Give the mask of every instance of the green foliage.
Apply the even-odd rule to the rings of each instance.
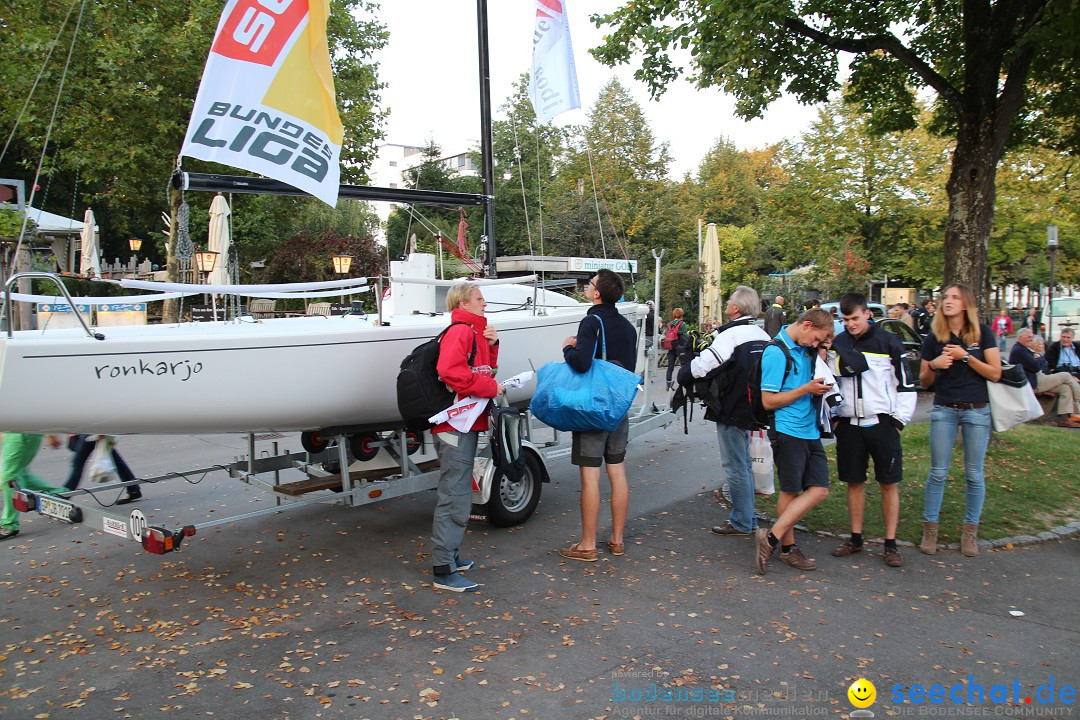
[[[47,163],[35,205],[66,216],[93,206],[106,254],[126,252],[127,237],[160,237],[160,212],[168,208],[166,185],[182,141],[223,3],[218,0],[188,0],[184,2],[87,2],[46,155]],[[345,128],[342,174],[345,181],[361,181],[375,151],[385,113],[378,108],[378,82],[372,53],[385,44],[386,30],[372,17],[373,0],[332,0],[328,29],[339,109]],[[0,128],[16,127],[20,111],[67,12],[69,3],[44,3],[28,0],[11,0],[5,4],[0,22],[4,35],[0,73]],[[61,35],[6,156],[0,162],[0,176],[31,178],[41,152],[77,14],[77,9]],[[210,200],[190,198],[193,219],[201,217]],[[204,171],[211,165],[190,160],[188,170]]]
[[[860,107],[873,134],[924,126],[957,138],[947,187],[950,203],[943,234],[944,280],[966,282],[980,298],[986,283],[988,242],[993,222],[993,187],[995,170],[1008,142],[1055,141],[1064,144],[1079,137],[1080,91],[1076,90],[1080,66],[1074,32],[1080,25],[1080,8],[1074,0],[991,1],[979,3],[942,3],[935,0],[904,0],[887,3],[840,3],[828,0],[747,3],[741,0],[716,0],[706,3],[663,0],[648,3],[628,2],[609,14],[592,16],[597,25],[610,26],[603,44],[591,51],[598,60],[612,66],[642,58],[635,74],[657,96],[683,75],[702,87],[716,86],[736,96],[736,111],[742,118],[754,118],[785,92],[805,103],[821,103],[840,88],[839,53],[852,53],[846,98]],[[921,86],[937,93],[933,118],[924,117],[915,97]],[[689,51],[690,72],[677,65],[672,52]],[[875,228],[863,226],[862,238]]]
[[[12,209],[0,209],[0,237],[9,238],[17,238],[22,229],[24,216],[16,210]]]
[[[352,255],[353,259],[349,274],[350,277],[374,276],[386,273],[385,255],[382,248],[377,245],[371,237],[341,236],[330,228],[319,231],[305,230],[278,244],[268,261],[264,272],[265,281],[270,283],[291,282],[314,282],[335,279],[332,256],[341,253]]]

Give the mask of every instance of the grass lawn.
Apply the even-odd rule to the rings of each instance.
[[[1024,424],[1004,433],[993,433],[985,464],[986,494],[978,537],[985,539],[1037,533],[1080,518],[1080,480],[1076,472],[1080,459],[1080,431],[1043,425]],[[922,422],[906,427],[903,433],[904,463],[898,538],[917,543],[921,538],[924,483],[929,469],[929,422]],[[844,533],[851,532],[846,503],[846,486],[836,479],[835,444],[826,447],[830,465],[830,496],[801,521],[810,529]],[[958,436],[940,515],[940,541],[948,543],[959,542],[965,501],[961,440]],[[879,486],[873,481],[872,461],[866,488],[867,500],[863,534],[869,539],[883,536]],[[776,517],[776,495],[769,497],[757,496],[757,508],[771,517]]]

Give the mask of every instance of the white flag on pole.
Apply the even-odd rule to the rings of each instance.
[[[566,0],[534,0],[536,7],[536,21],[533,42],[533,62],[530,83],[530,97],[539,122],[546,123],[563,112],[580,107],[579,89],[568,22],[566,14]]]
[[[181,155],[217,162],[263,174],[311,194],[334,206],[338,195],[343,128],[337,110],[326,31],[330,0],[227,0],[204,70]]]

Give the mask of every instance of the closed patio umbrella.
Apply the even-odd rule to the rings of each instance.
[[[230,283],[228,271],[228,255],[231,242],[231,235],[229,217],[231,211],[223,195],[219,193],[215,197],[209,209],[210,218],[208,240],[208,249],[219,253],[215,266],[209,277],[209,284],[225,285]]]
[[[700,261],[703,267],[701,320],[709,319],[722,322],[721,291],[721,272],[722,264],[717,231],[715,223],[708,223]]]
[[[80,233],[80,240],[81,248],[79,274],[101,278],[101,271],[99,253],[99,245],[94,214],[92,210],[88,208],[84,215],[83,226]]]

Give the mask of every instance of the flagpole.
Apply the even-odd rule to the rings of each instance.
[[[490,85],[487,4],[486,0],[477,0],[477,16],[479,67],[481,124],[481,167],[483,186],[485,217],[485,233],[487,237],[486,260],[488,277],[496,277],[496,252],[493,205],[494,188],[491,108],[490,99]]]

